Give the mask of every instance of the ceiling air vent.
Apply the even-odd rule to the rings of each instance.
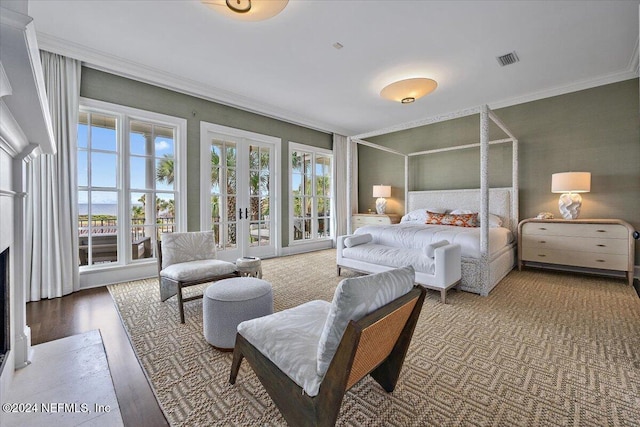
[[[515,51],[501,56],[496,57],[501,66],[505,66],[513,64],[520,61],[519,60],[519,59]]]

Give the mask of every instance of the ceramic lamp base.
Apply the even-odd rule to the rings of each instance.
[[[580,194],[574,193],[565,193],[560,196],[558,204],[559,206],[559,210],[563,218],[567,220],[572,220],[577,219],[580,213],[581,206],[582,202],[582,198]]]
[[[387,203],[385,198],[378,198],[376,201],[376,210],[378,214],[384,214],[386,209],[386,203]]]

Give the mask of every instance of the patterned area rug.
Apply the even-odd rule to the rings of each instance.
[[[383,426],[571,426],[640,425],[640,301],[633,288],[620,280],[534,270],[512,271],[486,298],[466,292],[451,291],[448,305],[441,304],[437,293],[429,290],[396,391],[388,395],[374,380],[366,378],[348,392],[342,405],[338,425]],[[232,354],[219,352],[208,345],[202,334],[202,300],[186,304],[186,324],[179,324],[176,298],[160,303],[157,280],[150,279],[109,286],[134,347],[170,423],[176,426],[209,425],[284,425],[284,421],[245,360],[235,386],[228,383]],[[263,261],[264,278],[273,284],[276,311],[314,299],[331,300],[339,279],[335,271],[335,250],[317,252]],[[355,275],[343,270],[343,276]]]

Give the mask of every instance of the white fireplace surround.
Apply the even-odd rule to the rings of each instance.
[[[8,391],[14,371],[29,364],[30,342],[30,330],[26,323],[25,272],[24,253],[26,249],[24,236],[26,185],[26,164],[39,155],[55,153],[55,145],[36,38],[36,34],[32,18],[26,15],[26,7],[20,11],[21,3],[7,2],[0,9],[0,118],[0,207],[0,252],[9,247],[10,332],[9,345],[4,368],[0,374],[0,402],[7,402]]]

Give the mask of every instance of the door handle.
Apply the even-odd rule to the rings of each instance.
[[[241,221],[242,217],[242,209],[240,208],[238,210],[239,214],[239,218]]]
[[[248,219],[249,219],[248,208],[245,208],[245,218]]]

